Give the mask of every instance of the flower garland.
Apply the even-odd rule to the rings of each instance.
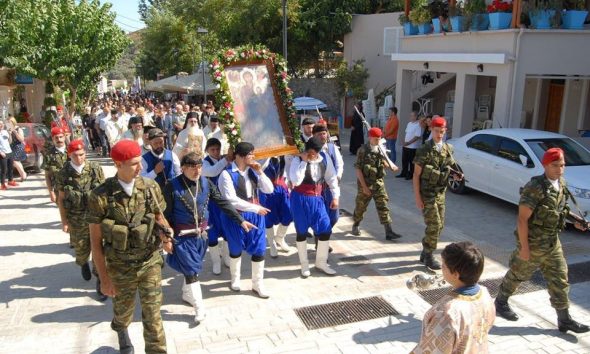
[[[234,102],[231,96],[228,83],[223,72],[225,66],[238,62],[244,62],[248,63],[263,60],[269,61],[274,67],[274,78],[285,114],[290,132],[294,142],[298,149],[302,150],[304,145],[301,139],[301,135],[300,126],[293,100],[293,92],[288,86],[288,82],[290,78],[287,72],[286,62],[277,54],[270,51],[265,47],[260,45],[254,46],[246,45],[235,48],[225,49],[215,58],[209,66],[213,81],[216,85],[216,101],[220,106],[218,114],[221,122],[224,126],[224,131],[227,136],[229,144],[233,147],[241,141],[241,128],[234,115]],[[282,109],[279,105],[278,109]]]

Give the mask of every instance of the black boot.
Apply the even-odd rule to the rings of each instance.
[[[360,232],[359,227],[360,223],[356,223],[356,221],[352,226],[351,234],[355,236],[360,236]]]
[[[386,240],[393,240],[398,239],[402,237],[402,235],[396,233],[392,230],[391,225],[392,224],[385,224],[384,226],[385,232],[385,236]]]
[[[582,324],[572,319],[569,313],[569,309],[568,308],[560,310],[556,310],[558,318],[558,328],[560,332],[565,333],[569,330],[576,333],[584,333],[589,331],[590,329],[587,325]]]
[[[89,264],[87,261],[86,263],[81,266],[81,274],[83,279],[87,281],[89,281],[90,280],[92,276]]]
[[[98,300],[102,302],[106,300],[108,297],[101,292],[101,283],[99,278],[97,276],[96,288]]]
[[[424,263],[424,265],[433,270],[440,270],[441,266],[439,262],[435,259],[432,253],[427,253],[427,252],[423,250],[420,256],[420,262]]]
[[[121,354],[134,354],[134,348],[130,340],[127,329],[122,330],[117,332],[118,336],[119,345]]]
[[[513,311],[508,303],[508,298],[503,297],[502,295],[498,295],[495,301],[496,314],[501,317],[507,320],[512,321],[517,321],[520,317]]]

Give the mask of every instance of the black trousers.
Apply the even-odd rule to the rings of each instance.
[[[0,184],[5,184],[6,180],[8,181],[12,181],[13,179],[13,166],[12,153],[6,155],[5,159],[0,156]]]
[[[407,148],[408,147],[403,147],[402,152],[402,169],[401,174],[405,177],[412,177],[414,172],[414,169],[413,160],[415,156],[416,152],[417,149]]]

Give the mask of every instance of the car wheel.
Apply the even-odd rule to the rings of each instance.
[[[458,181],[454,180],[451,176],[449,176],[448,185],[449,190],[454,193],[457,194],[462,194],[466,193],[468,188],[465,185],[465,178],[460,181]],[[459,166],[456,168],[460,171],[458,172],[463,172]]]
[[[34,166],[37,172],[41,172],[43,163],[44,161],[43,154],[39,151],[37,147],[35,147],[35,164]]]

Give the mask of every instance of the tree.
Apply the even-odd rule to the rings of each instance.
[[[147,20],[149,12],[150,12],[151,8],[161,9],[164,4],[167,0],[140,0],[138,6],[138,11],[140,15],[141,20],[145,22]]]
[[[366,91],[366,82],[369,76],[368,70],[364,66],[364,60],[356,60],[350,68],[346,61],[342,61],[336,72],[336,79],[338,87],[338,94],[341,96],[348,95],[355,98],[360,98],[364,96]]]
[[[93,90],[101,74],[112,68],[130,43],[124,33],[114,22],[115,14],[110,11],[111,5],[107,3],[103,5],[97,0],[12,0],[2,9],[3,18],[0,22],[0,52],[6,54],[1,60],[3,64],[14,68],[18,71],[52,83],[68,90],[70,94],[69,108],[72,113],[82,92],[85,97]]]

